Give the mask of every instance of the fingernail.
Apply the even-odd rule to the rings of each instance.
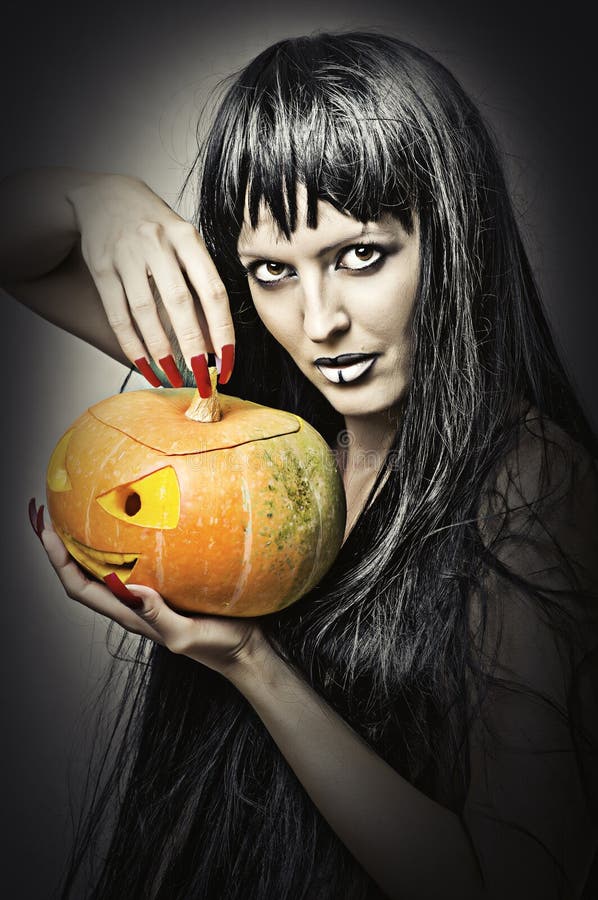
[[[159,360],[160,365],[164,371],[173,387],[178,388],[183,387],[183,380],[172,355],[169,355]]]
[[[39,513],[37,509],[36,504],[35,498],[31,498],[28,505],[28,510],[30,523],[36,535],[41,543],[41,533],[38,529],[38,523]],[[42,526],[43,524],[43,506],[40,510],[42,513]]]
[[[234,365],[235,355],[235,346],[232,344],[227,344],[222,347],[221,352],[221,369],[219,377],[219,384],[226,384],[231,377]]]
[[[129,590],[116,573],[111,573],[102,578],[109,589],[110,589],[114,596],[130,608],[135,609],[139,608],[143,605],[143,601]]]
[[[145,358],[141,357],[133,362],[139,371],[153,387],[160,387],[161,383],[157,376],[156,376],[148,362]]]
[[[37,528],[38,535],[41,541],[41,534],[45,527],[44,516],[44,511],[45,507],[42,503],[37,513],[37,522],[36,520]]]
[[[199,393],[202,398],[207,398],[211,396],[212,390],[208,368],[206,354],[199,354],[191,358],[191,366],[196,382]]]

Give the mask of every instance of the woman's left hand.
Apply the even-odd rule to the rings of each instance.
[[[169,607],[158,592],[149,587],[136,584],[125,585],[115,576],[108,576],[109,586],[90,579],[68,553],[65,546],[51,525],[45,525],[43,518],[43,506],[32,518],[32,524],[45,549],[51,563],[70,598],[111,619],[127,630],[161,644],[174,653],[184,655],[228,677],[244,662],[256,654],[267,643],[256,619],[205,615],[181,615]]]

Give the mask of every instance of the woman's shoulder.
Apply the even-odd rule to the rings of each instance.
[[[553,516],[564,507],[586,508],[588,513],[598,514],[597,492],[598,488],[598,462],[586,448],[558,424],[531,406],[516,424],[507,448],[488,478],[481,500],[481,526],[488,539],[499,525],[523,523],[528,520]],[[485,518],[488,527],[484,528]]]
[[[563,640],[567,650],[575,644],[575,658],[580,658],[595,645],[598,635],[598,466],[592,454],[560,425],[533,408],[523,416],[484,493],[477,522],[481,543],[483,563],[479,573],[478,590],[471,592],[470,612],[475,632],[480,627],[483,606],[486,632],[477,635],[485,646],[500,646],[501,670],[519,673],[520,680],[560,697],[561,661],[555,642]]]
[[[549,572],[554,584],[574,581],[598,593],[598,463],[585,447],[558,424],[532,407],[521,419],[506,452],[489,478],[479,506],[478,527],[484,548],[507,569],[524,578],[533,576],[536,581],[540,572]]]
[[[571,498],[580,481],[595,480],[598,471],[597,461],[584,446],[557,423],[534,407],[530,407],[517,423],[511,445],[498,465],[494,487],[503,493],[507,499],[532,504],[542,503],[546,506]]]

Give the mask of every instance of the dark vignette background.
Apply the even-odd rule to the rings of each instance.
[[[595,89],[593,32],[581,3],[548,11],[547,3],[409,0],[327,0],[305,0],[282,8],[270,0],[250,0],[239,9],[233,1],[133,5],[111,1],[102,4],[14,5],[3,12],[1,65],[2,115],[1,171],[33,165],[67,165],[139,175],[172,204],[191,156],[194,121],[203,98],[214,82],[279,37],[324,29],[366,28],[394,33],[429,50],[449,67],[473,95],[497,134],[504,152],[518,213],[555,332],[590,417],[598,428],[595,339],[597,320],[594,292]],[[0,893],[23,900],[51,897],[69,842],[68,778],[75,799],[85,768],[90,696],[106,661],[103,621],[64,598],[26,521],[26,500],[35,493],[42,500],[45,464],[58,436],[87,405],[118,390],[124,368],[42,321],[7,297],[2,295],[3,526],[2,751],[3,862],[0,871]]]

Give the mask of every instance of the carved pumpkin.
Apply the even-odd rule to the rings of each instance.
[[[195,391],[184,388],[135,391],[114,396],[90,408],[63,435],[52,454],[47,473],[48,510],[54,525],[71,555],[89,572],[99,578],[116,571],[122,581],[153,586],[177,610],[239,616],[260,615],[284,608],[308,592],[330,567],[342,543],[346,513],[343,486],[332,453],[321,436],[298,416],[220,395],[221,421],[199,422],[186,417]]]

